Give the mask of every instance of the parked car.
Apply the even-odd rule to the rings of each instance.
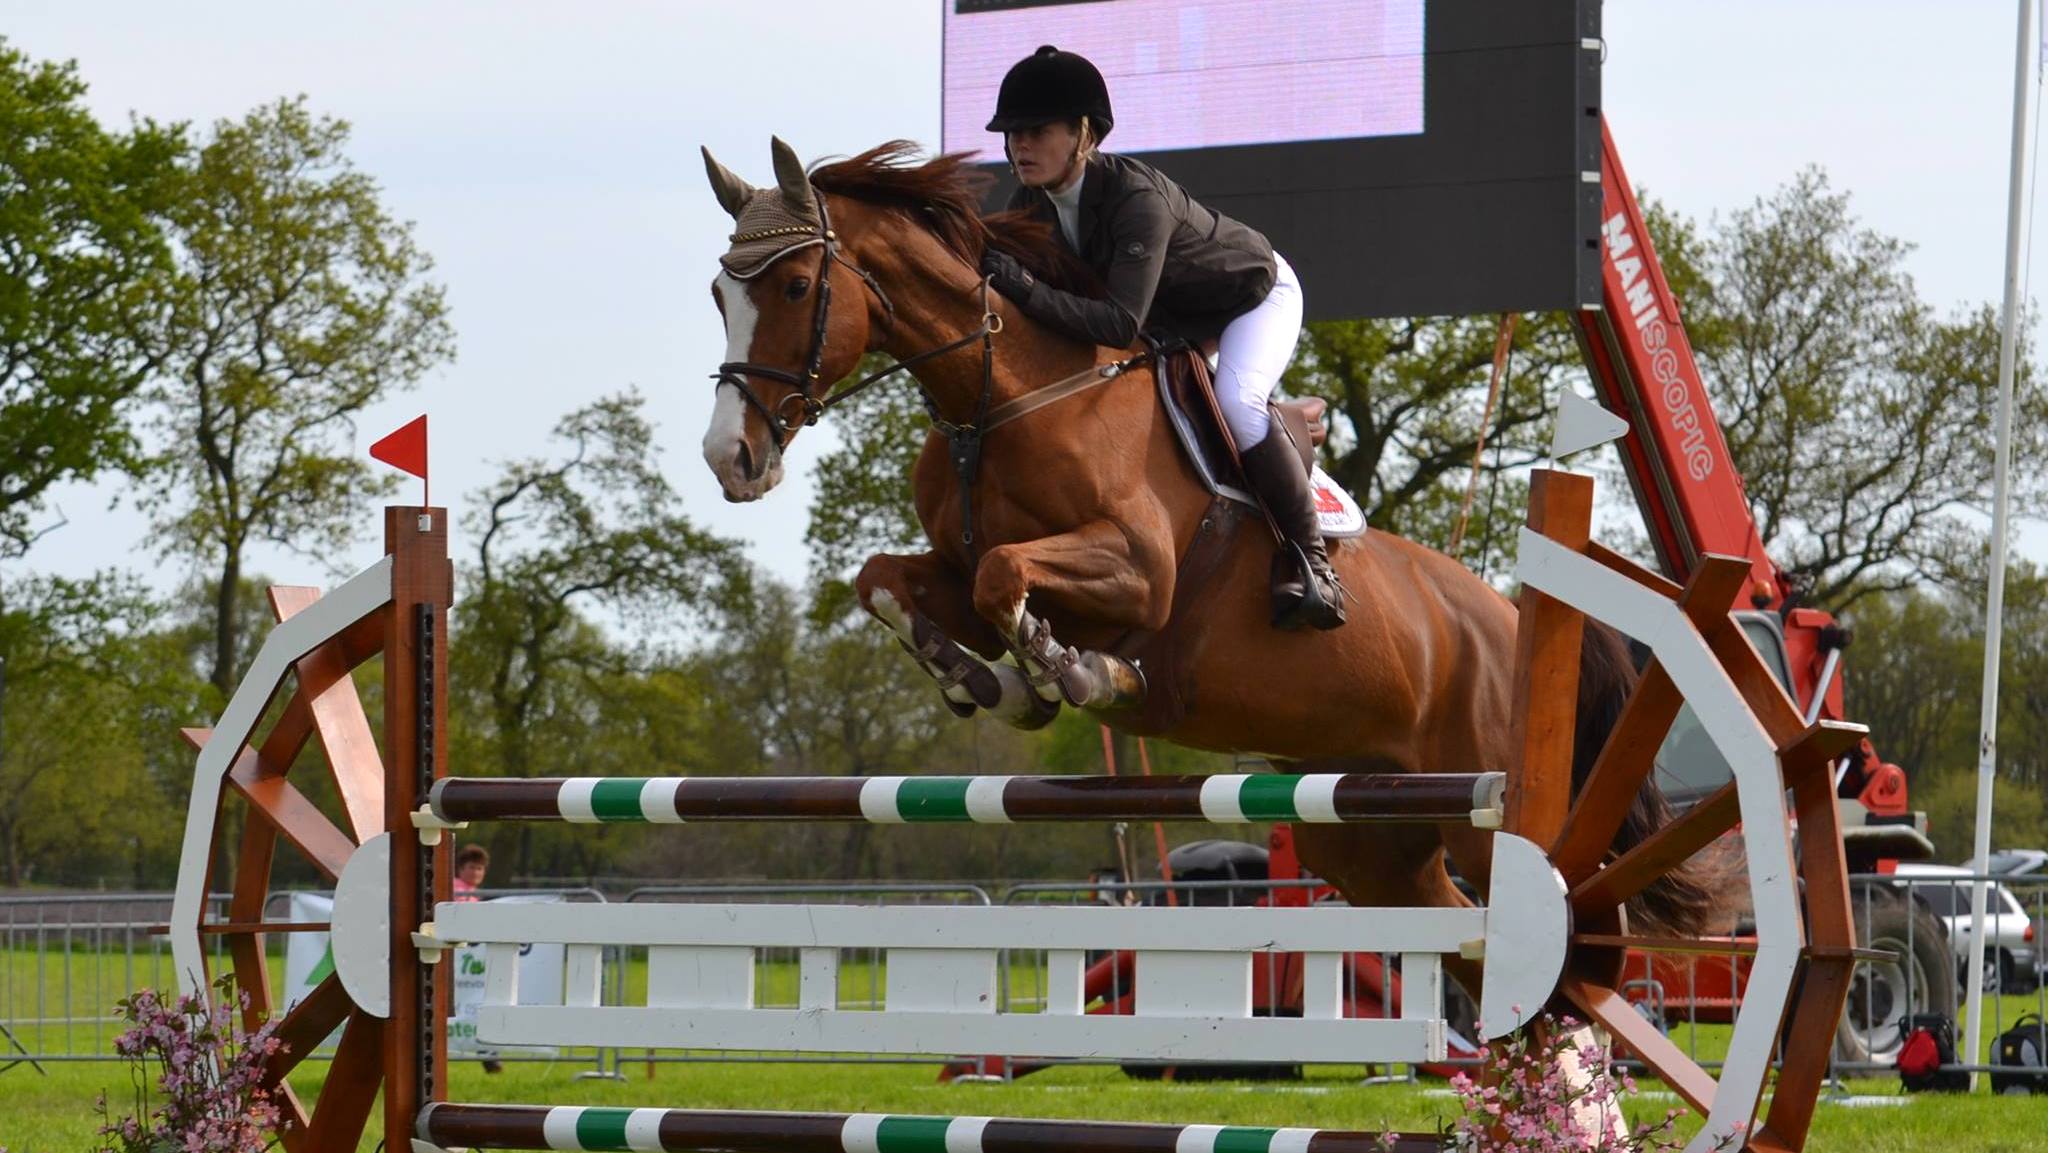
[[[2048,850],[2036,849],[2007,849],[1993,852],[1990,857],[1990,867],[1987,871],[1990,875],[2005,876],[2020,876],[2032,878],[2048,876]]]
[[[2035,928],[2026,909],[2007,887],[1993,882],[1987,895],[1986,913],[1988,948],[1985,960],[1984,988],[1988,991],[2032,992],[2040,979],[2035,954]],[[1927,905],[1948,936],[1957,959],[1956,972],[1965,975],[1972,950],[1970,935],[1972,918],[1972,871],[1962,867],[1902,862],[1894,873],[1900,882],[1907,882],[1914,897]]]

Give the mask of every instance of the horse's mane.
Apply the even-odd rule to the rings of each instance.
[[[975,267],[988,247],[1012,255],[1036,276],[1055,287],[1091,296],[1101,296],[1100,286],[1090,267],[1055,242],[1051,226],[1021,210],[983,215],[980,209],[995,178],[969,161],[967,153],[946,153],[921,162],[922,150],[911,141],[894,140],[850,158],[818,166],[809,174],[814,185],[822,190],[872,204],[901,210],[932,232],[948,249]]]

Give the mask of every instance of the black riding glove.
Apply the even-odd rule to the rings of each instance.
[[[991,248],[985,251],[981,261],[981,271],[989,277],[993,288],[1005,297],[1020,304],[1029,300],[1036,283],[1035,278],[1014,256]]]

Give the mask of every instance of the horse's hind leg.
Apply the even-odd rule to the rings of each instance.
[[[1358,907],[1468,907],[1473,903],[1458,889],[1446,869],[1444,845],[1437,827],[1412,825],[1311,824],[1293,824],[1295,846],[1304,868],[1337,888],[1351,905]],[[1449,953],[1443,957],[1444,970],[1478,1003],[1481,991],[1482,963]]]
[[[1059,703],[1046,701],[1032,691],[1019,669],[984,661],[958,641],[986,651],[1000,651],[1003,643],[991,626],[974,612],[967,584],[933,553],[908,556],[881,554],[870,558],[855,581],[862,607],[890,628],[903,646],[938,685],[949,709],[964,718],[980,708],[1019,728],[1040,728],[1056,716]]]

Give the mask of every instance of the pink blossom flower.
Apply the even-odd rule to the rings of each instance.
[[[1460,1148],[1480,1153],[1658,1153],[1679,1148],[1675,1125],[1683,1110],[1670,1110],[1661,1122],[1627,1126],[1620,1103],[1637,1092],[1633,1078],[1612,1068],[1612,1050],[1583,1036],[1580,1022],[1569,1017],[1544,1017],[1540,1028],[1525,1030],[1494,1046],[1493,1058],[1482,1066],[1484,1084],[1461,1072],[1453,1076],[1450,1087],[1462,1110],[1446,1134]]]
[[[272,1021],[251,1034],[238,1027],[235,1010],[248,1008],[247,994],[237,997],[230,977],[216,982],[217,995],[210,1004],[195,995],[170,1002],[147,988],[119,1002],[115,1008],[131,1025],[115,1041],[115,1052],[130,1059],[134,1110],[126,1116],[112,1118],[104,1093],[96,1106],[103,1122],[98,1135],[113,1142],[98,1146],[94,1153],[144,1153],[180,1149],[195,1153],[263,1153],[282,1115],[264,1076],[267,1062],[283,1048]],[[162,1103],[152,1108],[152,1091],[162,1095]],[[152,1063],[160,1070],[153,1083],[148,1076]]]

